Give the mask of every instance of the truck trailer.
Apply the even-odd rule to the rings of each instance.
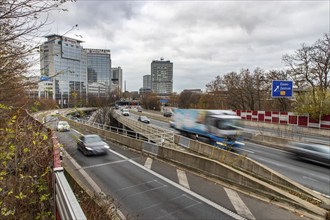
[[[174,123],[172,123],[172,127],[179,131],[184,135],[188,136],[192,138],[200,140],[202,139],[207,141],[208,143],[221,148],[229,150],[236,151],[245,143],[240,142],[241,138],[240,131],[241,131],[240,122],[241,118],[237,116],[235,112],[230,110],[214,110],[192,109],[175,109],[174,114]]]

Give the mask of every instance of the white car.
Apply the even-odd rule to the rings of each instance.
[[[122,111],[122,115],[125,116],[129,116],[129,110],[127,109],[123,109]]]
[[[144,123],[149,124],[150,122],[150,120],[145,116],[139,116],[138,121],[140,121]]]
[[[67,121],[60,121],[57,123],[57,127],[56,130],[59,131],[70,131],[70,126]]]

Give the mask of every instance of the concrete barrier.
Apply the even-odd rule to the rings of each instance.
[[[132,148],[175,163],[217,179],[228,182],[239,187],[249,193],[253,192],[259,195],[266,197],[271,200],[275,198],[279,201],[293,205],[311,213],[321,218],[325,216],[327,211],[319,206],[323,203],[329,204],[329,199],[315,193],[311,190],[275,172],[252,160],[241,155],[236,154],[199,142],[192,140],[185,147],[202,155],[159,146],[153,150],[151,145],[145,145],[146,142],[97,128],[70,121],[72,126],[98,134],[111,141],[117,142],[124,145]],[[175,135],[174,140],[180,143],[181,136]]]
[[[189,145],[188,149],[199,154],[207,157],[213,160],[223,163],[241,171],[249,175],[251,175],[259,179],[286,190],[296,194],[300,194],[310,201],[317,202],[315,198],[321,202],[318,203],[330,204],[330,200],[321,195],[316,193],[310,189],[301,185],[282,175],[255,161],[250,159],[243,155],[238,154],[215,147],[204,143],[189,139]],[[185,139],[187,138],[177,135],[176,140],[179,145],[181,139]]]

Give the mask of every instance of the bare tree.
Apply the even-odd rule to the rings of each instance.
[[[326,107],[325,103],[327,103],[329,99],[328,95],[329,91],[329,84],[330,56],[330,38],[329,34],[325,34],[323,38],[316,41],[313,45],[309,46],[305,44],[302,44],[301,48],[295,51],[294,55],[284,55],[283,60],[290,69],[289,74],[291,76],[298,86],[298,88],[303,88],[310,91],[311,95],[307,95],[306,98],[309,97],[308,103],[316,108],[312,108],[312,112],[304,112],[306,113],[310,113],[313,118],[317,118],[322,114],[329,112],[329,111]],[[297,103],[296,110],[299,112],[307,109],[302,107],[307,103]],[[306,102],[306,99],[300,99],[298,100]]]
[[[247,109],[247,106],[245,100],[245,95],[243,90],[242,92],[242,84],[241,86],[242,79],[242,75],[235,72],[230,72],[224,76],[224,83],[226,86],[228,93],[227,99],[228,107],[235,110],[238,109]]]
[[[42,34],[41,29],[47,24],[47,14],[53,10],[62,10],[60,7],[64,1],[50,1],[28,0],[1,0],[0,3],[0,82],[0,102],[6,104],[10,104],[11,106],[22,105],[21,101],[24,94],[24,76],[28,71],[30,67],[34,65],[36,60],[32,60],[32,55],[37,52],[36,50],[39,45],[39,41],[37,40]]]
[[[43,34],[40,31],[47,22],[47,14],[53,10],[61,10],[60,6],[64,1],[17,0],[16,0],[0,0],[0,116],[0,165],[0,219],[53,219],[53,191],[48,188],[51,182],[51,176],[52,148],[51,139],[45,128],[38,123],[21,108],[30,100],[25,98],[24,91],[25,84],[24,77],[28,72],[30,67],[34,64],[34,60],[30,58],[37,50],[39,42],[35,40]],[[42,19],[43,14],[46,14],[46,18]]]
[[[141,100],[141,104],[143,108],[153,110],[160,110],[160,98],[156,96],[158,95],[154,93],[146,93]]]
[[[212,103],[215,109],[222,109],[226,108],[224,104],[225,103],[226,87],[225,83],[224,82],[224,78],[221,76],[216,76],[216,78],[206,85],[206,89],[208,93],[213,95],[211,100],[212,100],[213,103]]]

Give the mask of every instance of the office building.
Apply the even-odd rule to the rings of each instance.
[[[114,92],[120,93],[118,94],[122,93],[123,81],[123,71],[121,67],[118,67],[110,69],[112,70],[111,80],[113,85],[117,85],[115,86],[118,90]]]
[[[170,95],[173,91],[173,63],[169,61],[164,61],[163,57],[159,60],[153,60],[151,64],[151,91],[161,96],[163,96]]]
[[[144,75],[143,78],[143,89],[151,89],[151,75]]]
[[[71,107],[77,104],[77,100],[82,101],[86,100],[87,86],[87,58],[86,53],[81,45],[82,41],[67,37],[53,34],[46,36],[47,40],[40,47],[40,56],[41,76],[49,76],[47,86],[52,85],[52,90],[46,92],[53,97],[61,107]],[[43,94],[42,90],[39,94]]]
[[[87,91],[89,95],[93,95],[105,97],[110,93],[111,89],[111,55],[110,50],[100,49],[84,49],[87,56],[87,80],[88,82]]]

